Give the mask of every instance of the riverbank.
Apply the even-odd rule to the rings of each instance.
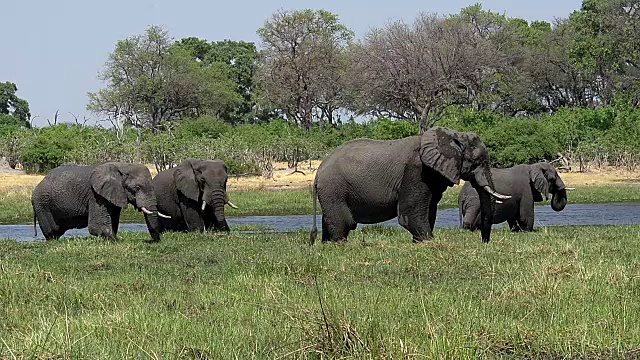
[[[230,177],[228,183],[229,194],[232,201],[239,209],[226,208],[227,216],[286,215],[299,215],[310,214],[314,211],[310,188],[319,162],[312,162],[310,168],[308,163],[301,165],[299,169],[304,173],[295,173],[284,164],[276,164],[273,179],[267,179],[259,176],[245,177]],[[584,173],[560,173],[567,187],[576,187],[568,195],[570,203],[595,203],[640,201],[640,171],[631,172],[618,169],[607,168]],[[25,224],[34,221],[30,201],[31,191],[43,177],[13,173],[0,175],[0,224]],[[447,190],[439,204],[440,208],[457,207],[457,197],[461,186],[456,186]],[[141,214],[128,207],[121,216],[121,222],[144,222]]]
[[[438,358],[557,358],[623,358],[634,353],[640,343],[640,304],[637,300],[640,272],[637,262],[639,226],[553,227],[530,233],[516,233],[496,229],[489,244],[480,243],[477,233],[454,229],[440,229],[435,240],[415,245],[406,231],[375,226],[356,231],[348,243],[307,246],[308,233],[210,235],[174,233],[166,235],[160,244],[144,244],[147,234],[122,232],[120,242],[112,243],[92,237],[23,244],[7,241],[0,242],[0,339],[0,358],[127,358],[150,357],[226,358],[231,354],[239,358],[315,357],[396,358],[415,357]]]

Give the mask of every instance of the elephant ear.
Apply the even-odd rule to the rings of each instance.
[[[123,208],[127,206],[127,195],[123,185],[123,178],[121,173],[116,165],[107,163],[107,164],[98,165],[91,173],[90,178],[91,187],[96,193],[118,207]]]
[[[451,130],[439,127],[435,127],[426,131],[421,138],[421,144],[419,152],[422,163],[426,166],[438,172],[448,180],[455,184],[459,184],[462,165],[462,156],[463,150],[458,138],[459,134]]]
[[[200,190],[195,175],[194,164],[195,160],[191,159],[187,159],[180,164],[176,169],[173,175],[177,190],[185,196],[190,199],[195,201],[199,201]]]
[[[542,197],[543,195],[545,200],[548,199],[549,191],[549,184],[543,172],[542,167],[538,166],[532,166],[529,171],[530,182],[532,187],[536,190],[534,193],[534,201],[542,201],[543,199]]]

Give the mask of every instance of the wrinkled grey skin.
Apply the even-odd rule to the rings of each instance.
[[[471,183],[481,193],[482,215],[482,241],[489,242],[493,213],[492,209],[493,197],[482,188],[487,185],[493,188],[486,147],[475,133],[464,133],[441,127],[433,127],[422,135],[389,141],[358,139],[346,143],[335,149],[321,164],[314,180],[314,209],[316,194],[322,210],[322,241],[345,241],[350,231],[355,229],[358,223],[367,224],[377,223],[397,217],[400,224],[412,234],[414,243],[432,238],[437,206],[445,190],[462,179]],[[314,210],[314,225],[311,235],[312,244],[317,234]]]
[[[514,167],[505,169],[491,169],[497,192],[507,193],[513,197],[500,203],[496,204],[493,220],[494,225],[507,221],[512,231],[532,231],[534,222],[534,202],[538,202],[548,199],[548,194],[552,193],[551,207],[556,211],[562,211],[567,203],[566,187],[555,168],[551,164],[543,162],[529,165],[518,165]],[[461,223],[461,227],[472,230],[480,228],[480,203],[477,191],[469,184],[465,183],[459,195],[459,204]]]
[[[33,191],[31,200],[34,213],[34,230],[36,218],[46,240],[57,239],[70,229],[88,227],[89,233],[115,241],[118,229],[121,210],[131,203],[139,212],[144,207],[153,214],[145,214],[145,220],[153,243],[160,241],[160,237],[156,197],[151,182],[151,174],[144,165],[115,162],[110,162],[92,166],[79,166],[71,165],[58,167],[49,172]]]
[[[178,166],[161,172],[153,179],[153,185],[158,197],[158,208],[164,214],[170,215],[171,219],[160,219],[162,231],[172,230],[177,231],[201,231],[208,230],[229,231],[224,212],[224,206],[229,202],[226,190],[227,178],[227,169],[222,160],[209,160],[187,159]],[[207,204],[202,211],[203,200]]]

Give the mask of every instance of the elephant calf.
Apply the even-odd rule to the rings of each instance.
[[[555,168],[549,163],[541,162],[536,164],[526,165],[519,165],[505,169],[491,169],[496,191],[510,194],[511,198],[500,202],[496,204],[492,223],[497,224],[507,221],[511,230],[516,231],[522,230],[527,231],[533,230],[534,218],[534,202],[539,202],[547,198],[550,192],[552,195],[551,206],[553,210],[560,211],[564,209],[567,203],[567,189]],[[477,191],[469,183],[465,183],[459,195],[459,206],[461,227],[472,230],[480,228],[480,203]]]
[[[213,229],[223,231],[229,231],[224,212],[225,203],[234,208],[238,208],[230,202],[226,191],[227,179],[227,169],[222,160],[209,160],[187,159],[178,166],[161,172],[153,180],[153,185],[158,197],[158,206],[159,210],[170,215],[172,219],[161,219],[161,231],[171,230],[176,231],[200,231]]]
[[[34,213],[34,230],[37,221],[46,240],[60,238],[68,229],[88,227],[90,234],[116,240],[121,210],[129,204],[145,214],[145,220],[153,242],[160,241],[159,222],[158,217],[168,217],[158,211],[156,198],[151,181],[151,174],[144,165],[115,162],[109,162],[93,166],[81,166],[71,165],[58,167],[49,172],[33,191],[31,200]]]

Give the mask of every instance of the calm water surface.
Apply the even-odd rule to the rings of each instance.
[[[562,212],[554,212],[549,205],[536,206],[535,210],[536,214],[535,227],[546,226],[589,225],[617,225],[640,224],[640,203],[630,202],[626,203],[584,204],[568,204]],[[291,215],[289,216],[255,216],[227,218],[229,225],[263,225],[280,232],[312,227],[313,215]],[[31,241],[44,239],[38,226],[38,236],[34,236],[33,224],[28,225],[0,225],[0,239],[15,239],[19,241]],[[436,227],[446,228],[459,227],[458,208],[452,208],[438,211]],[[120,230],[133,231],[147,231],[145,224],[120,224]],[[81,236],[89,235],[87,228],[70,230],[65,233],[64,237]],[[388,226],[399,226],[396,218],[383,223]],[[505,226],[507,222],[493,226],[500,227]],[[321,227],[319,214],[318,219],[318,227]]]

